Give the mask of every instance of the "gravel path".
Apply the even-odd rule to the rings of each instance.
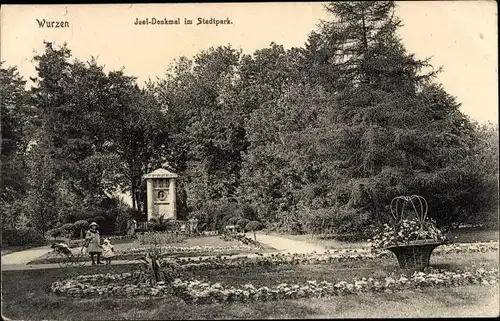
[[[9,254],[1,257],[1,271],[18,270],[26,270],[41,269],[60,268],[59,264],[37,264],[27,265],[27,263],[46,254],[52,250],[49,245],[44,247],[36,248]],[[318,245],[312,244],[302,241],[292,240],[287,238],[260,233],[256,233],[257,241],[258,241],[276,249],[277,250],[284,253],[310,253],[314,252],[321,253],[325,252],[326,248]],[[134,262],[123,260],[116,260],[111,262],[114,264],[129,264]],[[240,256],[248,256],[246,257],[258,256],[253,254],[243,254]],[[247,236],[253,238],[253,233],[248,233]],[[90,266],[90,261],[85,264]],[[196,257],[191,257],[192,259],[196,259]],[[237,257],[238,255],[230,257]]]
[[[2,256],[1,259],[2,271],[4,266],[5,265],[22,265],[27,263],[52,251],[51,246],[45,246],[22,251],[12,253]]]
[[[321,253],[325,252],[327,249],[319,245],[309,243],[303,241],[293,240],[286,238],[272,235],[268,235],[261,233],[256,233],[256,237],[257,241],[263,243],[276,249],[281,252],[298,253],[310,253],[314,252]],[[247,236],[253,238],[253,233],[248,233]]]

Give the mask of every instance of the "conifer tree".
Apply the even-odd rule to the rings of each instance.
[[[253,190],[261,192],[253,194],[256,202],[271,205],[272,210],[285,215],[275,215],[277,220],[288,220],[292,215],[304,223],[302,228],[320,229],[330,225],[335,233],[357,233],[359,237],[364,229],[380,220],[378,213],[384,213],[385,207],[395,195],[419,194],[428,198],[435,211],[430,215],[444,224],[449,221],[450,203],[457,198],[446,194],[446,188],[457,190],[465,187],[445,178],[441,173],[457,173],[456,166],[465,156],[472,143],[473,125],[459,110],[460,105],[434,81],[439,70],[434,70],[427,59],[421,61],[406,51],[396,32],[401,23],[394,13],[395,5],[393,1],[371,1],[367,2],[332,2],[325,7],[333,16],[331,21],[325,21],[319,31],[312,33],[303,55],[311,86],[319,86],[331,93],[311,96],[296,88],[297,95],[283,93],[251,117],[262,120],[247,130],[251,144],[244,165],[247,185],[256,184]],[[288,125],[288,113],[294,113],[297,106],[304,115],[316,114],[302,127]],[[310,170],[303,166],[295,172],[292,168],[298,159],[309,159]],[[440,179],[441,192],[436,193],[431,184]],[[307,179],[295,179],[292,185],[288,181],[302,172]],[[267,193],[258,182],[271,184]],[[297,96],[308,99],[308,103],[298,101]],[[277,136],[278,140],[271,141],[265,138]],[[255,169],[253,175],[248,169]]]

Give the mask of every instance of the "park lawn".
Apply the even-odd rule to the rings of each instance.
[[[237,246],[243,246],[243,244],[237,241],[227,241],[223,240],[218,236],[198,236],[200,237],[187,238],[182,242],[166,244],[162,246],[179,248],[180,247],[197,247],[195,246],[212,248],[225,247],[234,247],[234,249],[230,249],[223,251],[213,252],[200,250],[198,251],[173,253],[168,255],[174,257],[182,256],[183,257],[212,256],[226,256],[242,254],[268,253],[277,252],[277,250],[267,245],[261,243],[262,248],[238,249]],[[127,240],[130,242],[124,242],[121,239],[122,243],[114,244],[118,256],[121,251],[131,248],[142,248],[147,247],[147,245],[139,244],[133,240]],[[55,263],[54,258],[52,258],[52,253],[48,253],[28,263],[29,264],[38,264]],[[129,259],[139,256],[137,255],[130,255],[125,258],[116,256],[116,260]],[[83,259],[88,261],[88,258]]]
[[[222,239],[218,236],[200,236],[196,237],[187,238],[181,242],[165,244],[165,246],[180,247],[193,247],[197,246],[204,247],[231,247],[242,246],[243,244],[239,242],[234,240],[226,241]],[[132,248],[145,247],[134,240],[130,240],[130,242],[124,242],[119,244],[115,244],[115,248],[118,250]]]
[[[209,247],[222,247],[239,246],[243,245],[240,242],[232,240],[230,241],[226,241],[222,240],[219,236],[197,236],[195,237],[189,237],[185,239],[181,242],[171,243],[165,244],[165,246],[180,247],[206,246]],[[145,245],[138,243],[135,239],[127,238],[119,239],[111,240],[111,243],[114,245],[115,249],[120,250],[132,248],[144,247]],[[68,239],[58,238],[57,241],[63,241],[68,242]],[[85,240],[71,240],[71,242],[79,242],[83,243]],[[107,237],[105,236],[101,236],[101,240]],[[56,242],[53,239],[52,242]]]
[[[233,247],[242,246],[243,244],[239,242],[234,240],[226,241],[222,239],[218,236],[199,236],[195,237],[186,238],[184,241],[180,242],[166,244],[163,246],[180,247],[197,247],[195,246],[204,247]],[[138,243],[134,240],[130,239],[128,240],[119,240],[122,242],[112,242],[117,250],[123,250],[131,248],[138,248],[146,246]],[[260,244],[264,247],[258,252],[265,252],[274,250],[273,248],[263,244]]]
[[[354,242],[340,241],[333,238],[320,238],[316,236],[308,234],[301,235],[281,234],[272,232],[268,234],[282,237],[294,240],[302,241],[322,246],[328,249],[339,248],[365,248],[370,246],[370,242]],[[458,229],[450,232],[447,236],[450,240],[461,243],[488,242],[492,240],[499,241],[499,230],[464,229]]]
[[[94,320],[155,319],[219,319],[242,318],[314,318],[436,316],[498,316],[498,286],[469,286],[449,288],[428,288],[422,291],[406,291],[391,293],[368,293],[356,296],[302,299],[267,302],[196,305],[187,304],[181,299],[175,296],[160,298],[135,298],[131,299],[117,298],[82,298],[58,297],[49,293],[48,288],[52,282],[78,274],[115,273],[130,271],[131,265],[112,265],[110,266],[90,266],[67,269],[51,269],[2,272],[2,314],[9,319]],[[220,270],[207,270],[184,272],[183,279],[193,278],[233,285],[242,285],[250,282],[256,285],[276,285],[284,282],[291,283],[298,282],[303,283],[307,280],[327,281],[348,280],[357,277],[381,277],[397,270],[396,258],[386,260],[379,260],[360,262],[344,262],[316,265],[289,265],[274,267],[231,268]],[[435,256],[430,261],[434,267],[454,270],[481,263],[486,267],[498,267],[498,253],[450,254]]]
[[[181,242],[172,243],[164,244],[164,246],[179,247],[193,247],[197,246],[204,247],[233,247],[242,246],[243,244],[237,241],[233,240],[226,241],[222,239],[218,236],[198,236],[196,237],[191,237],[187,238]],[[139,248],[144,247],[147,245],[141,244],[134,239],[121,239],[117,240],[111,240],[111,242],[114,246],[116,250],[125,250],[131,248]],[[261,244],[264,252],[267,250],[271,251],[275,249],[264,244]],[[85,240],[72,240],[72,242],[79,242],[83,243]],[[100,238],[104,239],[105,235]]]

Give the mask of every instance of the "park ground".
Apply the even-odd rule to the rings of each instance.
[[[170,319],[292,318],[340,318],[363,317],[450,317],[499,316],[499,287],[477,285],[452,288],[429,288],[422,291],[406,291],[390,293],[365,294],[350,296],[251,303],[213,304],[192,306],[178,297],[117,299],[79,298],[58,297],[48,292],[48,288],[54,281],[81,274],[118,273],[131,270],[133,265],[90,266],[61,269],[56,268],[33,270],[2,271],[2,313],[4,317],[14,320],[25,319],[77,320]],[[347,280],[357,277],[383,276],[397,270],[396,259],[358,262],[343,262],[324,265],[296,265],[272,267],[257,267],[238,269],[208,270],[187,273],[182,279],[194,278],[226,284],[274,285],[284,282],[293,283],[308,280],[328,281]],[[489,253],[449,254],[431,257],[433,267],[453,270],[481,264],[487,267],[498,267],[498,252]],[[314,241],[318,238],[306,236],[286,236],[281,238],[272,235],[258,234],[257,238],[268,242],[274,238],[275,246],[280,247],[284,244],[276,244],[276,240],[291,239],[290,248],[298,245],[328,248],[335,247],[360,247],[355,244],[330,240]],[[498,231],[490,232],[464,232],[459,236],[463,242],[498,240]]]

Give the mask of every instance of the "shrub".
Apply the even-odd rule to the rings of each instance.
[[[304,229],[304,232],[314,234],[325,234],[336,235],[336,239],[348,241],[356,241],[365,239],[371,237],[373,233],[371,215],[367,212],[347,206],[335,206],[333,207],[315,210],[305,209],[302,213],[302,225]]]
[[[255,209],[248,204],[230,203],[206,204],[204,207],[190,213],[189,218],[197,218],[199,223],[199,231],[214,230],[223,231],[226,225],[236,225],[237,221],[242,218],[248,219],[246,221],[255,220],[257,216]]]
[[[2,246],[14,246],[37,245],[46,245],[46,240],[43,234],[32,228],[23,228],[21,229],[10,229],[2,231]]]
[[[236,225],[240,231],[245,232],[245,228],[246,226],[250,221],[248,219],[244,218],[240,218],[236,223]]]
[[[304,230],[303,221],[301,212],[294,210],[292,211],[286,211],[280,212],[268,211],[269,215],[270,221],[274,223],[269,225],[269,228],[280,233],[293,234],[303,234]],[[263,215],[261,212],[261,216]]]
[[[258,217],[256,209],[252,206],[248,204],[239,204],[238,210],[237,212],[238,216],[244,217],[245,218],[251,221],[256,221]]]
[[[228,216],[241,216],[240,211],[240,205],[237,203],[223,203],[221,204],[215,204],[210,207],[210,214],[212,214],[216,217],[218,217],[222,218]]]
[[[88,221],[84,220],[79,220],[74,223],[74,227],[75,229],[79,234],[80,238],[83,238],[83,234],[88,228],[89,230],[89,225],[90,225]]]
[[[63,234],[65,236],[69,237],[73,236],[73,235],[75,231],[75,227],[73,223],[66,223],[59,227],[59,228]]]
[[[103,216],[99,215],[95,216],[91,219],[91,221],[96,222],[99,226],[100,228],[101,226],[102,225],[103,225],[106,220]]]
[[[55,228],[47,231],[46,234],[49,237],[54,238],[55,241],[56,239],[56,238],[64,235],[64,233],[62,229],[60,228]]]
[[[134,219],[135,215],[133,209],[123,209],[123,210],[120,208],[117,215],[115,222],[115,227],[114,225],[115,231],[121,232],[118,234],[126,234],[127,230],[127,225],[130,220]]]
[[[73,223],[67,223],[63,224],[60,228],[63,230],[65,230],[70,231],[74,229],[75,227]]]
[[[324,209],[319,209],[315,210],[305,209],[302,217],[304,229],[306,233],[315,235],[322,234],[331,234],[335,233],[335,227],[336,221],[334,211],[328,208]]]
[[[254,239],[256,242],[256,236],[255,231],[257,231],[263,228],[263,226],[260,222],[256,221],[249,221],[245,227],[245,229],[248,231],[252,231],[254,234]]]
[[[161,217],[159,218],[152,218],[150,221],[150,227],[153,231],[158,232],[170,232],[174,230],[174,227],[171,221],[171,219],[165,219]]]
[[[245,245],[248,245],[253,247],[260,248],[262,247],[260,243],[255,240],[253,240],[245,235],[246,234],[229,233],[225,233],[220,236],[221,240],[228,241],[237,241]],[[254,237],[255,239],[255,234]]]
[[[230,225],[237,225],[237,222],[241,219],[238,217],[232,217],[230,218],[229,218],[227,222],[229,226]]]
[[[189,214],[189,218],[192,219],[196,219],[198,220],[198,224],[199,230],[200,232],[208,230],[209,218],[207,213],[205,209],[201,209],[192,212]]]

